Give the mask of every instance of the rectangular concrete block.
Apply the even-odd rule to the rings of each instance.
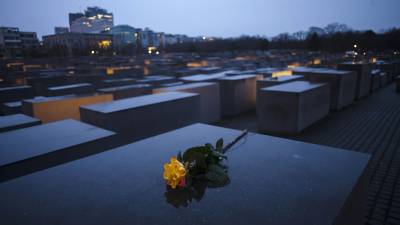
[[[371,73],[371,91],[375,91],[380,88],[380,77],[381,71],[378,69],[374,70],[372,70]]]
[[[226,73],[226,76],[231,76],[246,75],[256,75],[257,73],[257,71],[255,70],[237,70],[239,71],[234,71]]]
[[[296,81],[261,89],[260,94],[260,99],[258,99],[257,104],[259,131],[274,134],[293,134],[298,133],[319,120],[320,120],[328,115],[330,106],[330,89],[329,84],[312,83],[304,81]]]
[[[226,70],[228,71],[224,71],[210,74],[200,74],[188,76],[186,76],[179,79],[183,81],[189,83],[194,82],[215,82],[219,79],[227,76],[227,74],[236,72],[238,71],[230,70]]]
[[[218,80],[220,85],[221,112],[222,116],[233,116],[250,110],[255,109],[256,97],[256,85],[257,77],[254,75],[242,75],[238,76],[234,76],[221,78]]]
[[[387,73],[386,72],[382,72],[379,74],[380,82],[380,87],[384,87],[388,85],[387,84],[389,83],[389,77]]]
[[[106,79],[106,75],[91,75],[84,71],[76,71],[74,75],[66,75],[67,71],[60,75],[54,76],[56,75],[45,75],[35,76],[27,78],[27,83],[33,87],[35,91],[36,96],[43,96],[47,95],[48,89],[50,87],[54,87],[70,85],[76,84],[87,83],[93,84],[96,86],[100,86],[102,80]]]
[[[111,87],[124,86],[136,84],[135,83],[136,80],[131,78],[120,78],[118,79],[106,79],[101,81],[100,83],[100,87],[104,88]]]
[[[304,79],[304,76],[300,75],[289,75],[287,76],[283,76],[272,78],[274,77],[268,77],[264,79],[260,80],[257,80],[257,90],[261,89],[262,88],[268,87],[281,84],[290,82],[294,81],[298,81]]]
[[[94,85],[87,83],[78,83],[80,84],[76,84],[60,86],[51,87],[47,88],[47,91],[46,96],[50,97],[51,96],[58,96],[72,94],[90,94],[95,92],[95,88]]]
[[[400,59],[396,59],[398,60],[393,60],[393,62],[395,65],[395,78],[396,80],[399,75],[400,77]]]
[[[52,76],[48,75],[41,75],[37,77],[31,77],[27,78],[27,84],[33,87],[34,91],[36,95],[46,95],[48,86],[49,87],[66,85],[68,83],[68,79],[67,76],[63,75]]]
[[[303,80],[304,78],[304,76],[298,75],[291,75],[293,76],[289,76],[271,77],[267,77],[263,79],[259,80],[257,80],[257,98],[255,99],[258,99],[258,97],[260,89],[267,87],[268,87],[281,84],[290,82],[295,81]]]
[[[339,110],[346,106],[350,105],[354,102],[357,84],[357,76],[356,72],[350,71],[336,70],[328,68],[303,68],[299,69],[294,69],[293,71],[294,73],[303,75],[308,81],[318,83],[330,83],[330,99],[331,103],[330,110]]]
[[[39,119],[28,116],[21,114],[13,114],[15,115],[1,116],[0,117],[0,132],[4,132],[33,126],[41,124],[41,122]]]
[[[263,77],[263,78],[272,77],[289,76],[293,74],[294,73],[290,70],[285,69],[287,68],[280,68],[268,67],[266,68],[261,68],[257,69],[255,74],[264,76]]]
[[[177,81],[179,82],[166,83],[158,85],[159,88],[166,88],[176,86],[182,85],[185,83],[181,81]]]
[[[149,75],[151,76],[146,76],[142,79],[137,80],[136,82],[142,84],[150,84],[156,86],[167,83],[170,83],[176,81],[176,80],[174,77],[161,75]]]
[[[3,103],[1,107],[2,111],[2,114],[5,115],[19,114],[22,113],[22,102],[20,101],[15,101],[13,102],[9,102]]]
[[[30,86],[17,86],[13,87],[4,87],[0,88],[0,101],[1,103],[6,102],[10,102],[17,101],[25,99],[32,98],[34,95],[34,91],[32,87]]]
[[[8,211],[0,217],[0,223],[8,225],[19,224],[31,224],[35,221],[43,221],[47,224],[59,224],[61,220],[63,225],[86,224],[122,224],[126,221],[135,221],[134,224],[158,225],[165,224],[167,216],[169,224],[180,225],[197,224],[266,225],[300,225],[330,225],[347,224],[356,225],[365,223],[365,217],[362,211],[367,194],[364,190],[368,183],[363,179],[367,173],[367,166],[370,161],[370,155],[321,145],[312,144],[257,134],[251,134],[232,148],[227,154],[228,173],[231,181],[228,185],[217,189],[199,185],[192,191],[168,190],[162,177],[163,165],[179,152],[194,146],[201,146],[205,143],[214,143],[221,137],[227,143],[232,141],[242,132],[235,130],[201,124],[195,124],[98,154],[23,177],[13,182],[0,183],[0,193],[5,193],[0,202],[0,208]],[[196,194],[196,200],[189,201],[194,197],[188,193]]]
[[[357,74],[356,98],[356,99],[360,99],[366,96],[370,93],[371,79],[371,72],[372,68],[371,64],[361,63],[354,63],[351,62],[347,63],[343,63],[338,65],[338,69],[340,70],[349,71],[355,71]]]
[[[17,130],[0,134],[0,156],[0,166],[6,165],[38,156],[70,147],[76,145],[95,140],[102,137],[113,135],[113,132],[108,131],[74,120],[66,120]]]
[[[110,130],[117,132],[135,139],[144,138],[171,130],[200,121],[200,98],[199,94],[174,92],[167,92],[165,93],[155,94],[118,100],[112,102],[106,103],[83,106],[80,108],[82,121]]]
[[[377,62],[376,66],[382,71],[386,73],[387,75],[387,82],[390,82],[394,80],[396,76],[396,64],[394,62],[390,62],[382,61],[381,62]]]
[[[108,145],[108,138],[113,136],[115,133],[73,120],[64,120],[51,123],[24,128],[2,133],[0,135],[0,182],[18,177],[54,166],[91,154],[104,151],[103,147]]]
[[[106,88],[98,89],[98,92],[104,94],[112,94],[114,98],[114,100],[117,100],[127,98],[136,97],[138,96],[151,94],[153,91],[153,86],[149,84],[132,84],[134,85],[119,86]]]
[[[80,120],[81,118],[79,107],[83,105],[87,105],[99,103],[109,102],[113,100],[113,96],[110,94],[101,94],[99,95],[80,96],[74,95],[70,95],[54,97],[39,97],[32,99],[22,101],[22,111],[24,114],[32,116],[40,119],[44,123],[67,119],[71,119]]]
[[[201,122],[208,123],[216,122],[220,120],[221,116],[220,103],[220,91],[218,83],[206,82],[200,82],[198,83],[193,83],[176,86],[165,88],[154,89],[154,93],[171,92],[171,91],[192,93],[196,93],[200,95],[200,112]]]

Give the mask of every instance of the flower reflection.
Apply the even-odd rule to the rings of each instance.
[[[176,208],[184,207],[188,207],[190,203],[194,200],[197,202],[201,201],[204,195],[207,188],[217,188],[225,186],[229,184],[229,182],[223,183],[213,183],[204,178],[198,178],[189,182],[189,184],[185,187],[181,187],[174,189],[167,185],[166,188],[166,192],[164,193],[167,203],[171,204]]]
[[[187,207],[194,199],[198,202],[202,199],[205,193],[205,191],[207,187],[207,181],[205,180],[196,180],[196,181],[191,184],[191,185],[184,188],[180,188],[174,189],[169,186],[166,187],[167,189],[164,195],[166,199],[167,202],[177,208],[183,207]]]

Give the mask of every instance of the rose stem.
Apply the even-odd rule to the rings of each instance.
[[[223,148],[221,152],[224,154],[225,153],[233,146],[244,137],[248,134],[248,131],[246,130],[244,130],[235,140],[229,143]]]

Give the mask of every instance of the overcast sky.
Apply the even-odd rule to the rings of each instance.
[[[372,29],[376,31],[393,27],[400,27],[400,0],[0,0],[0,26],[15,26],[27,31],[36,31],[40,35],[52,34],[55,26],[68,26],[68,12],[81,12],[88,6],[100,6],[114,13],[115,24],[126,24],[139,28],[149,27],[154,30],[170,33],[185,34],[192,36],[198,36],[202,35],[223,37],[238,36],[243,34],[252,35],[261,35],[270,37],[285,32],[295,32],[301,30],[306,30],[311,26],[319,26],[323,27],[328,24],[334,22],[344,23],[355,29]]]

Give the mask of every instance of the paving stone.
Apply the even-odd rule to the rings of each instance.
[[[368,221],[366,224],[399,224],[400,216],[400,116],[400,95],[394,91],[394,83],[383,88],[358,101],[338,112],[332,113],[325,119],[310,127],[299,134],[290,136],[286,135],[284,137],[306,142],[346,149],[354,151],[371,153],[372,157],[368,170],[370,172],[368,194],[365,213]],[[257,133],[257,117],[255,112],[250,112],[242,115],[238,117],[225,119],[217,125],[238,129],[247,129]]]

